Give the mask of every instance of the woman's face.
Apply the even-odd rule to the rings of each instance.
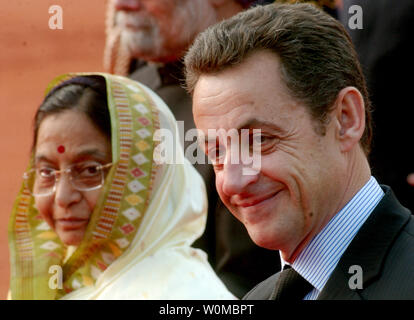
[[[95,126],[84,113],[72,110],[68,110],[57,114],[47,116],[41,123],[38,131],[37,142],[35,149],[35,168],[41,168],[45,167],[57,170],[65,169],[72,165],[81,165],[85,163],[95,163],[103,165],[111,162],[111,145],[106,136],[99,130]],[[79,245],[83,238],[91,215],[99,197],[102,188],[88,191],[79,191],[73,185],[68,174],[63,172],[56,183],[56,191],[48,196],[35,197],[35,203],[41,215],[66,245]]]

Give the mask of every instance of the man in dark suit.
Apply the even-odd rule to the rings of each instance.
[[[414,299],[414,220],[409,210],[401,206],[388,186],[380,186],[372,175],[368,159],[372,137],[371,108],[365,81],[356,53],[344,28],[338,21],[311,5],[271,5],[250,9],[212,27],[199,35],[185,57],[186,85],[193,98],[193,113],[196,126],[200,131],[200,145],[211,160],[216,174],[216,187],[221,199],[235,217],[243,223],[252,239],[257,245],[273,250],[279,250],[283,269],[258,285],[246,295],[246,299]]]

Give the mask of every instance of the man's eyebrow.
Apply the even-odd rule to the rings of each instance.
[[[247,120],[240,125],[239,124],[238,130],[250,128],[256,128],[261,129],[259,128],[267,127],[279,132],[284,132],[284,130],[274,123],[266,120],[259,120],[255,118],[253,118]]]
[[[271,129],[281,134],[285,132],[285,131],[276,124],[272,122],[264,120],[259,120],[255,118],[253,118],[247,120],[240,125],[238,126],[237,131],[239,131],[243,129],[255,128],[260,129],[264,127],[270,128]],[[217,136],[209,137],[208,136],[204,134],[203,136],[203,140],[201,140],[205,143],[203,144],[212,143],[216,141],[218,137]]]

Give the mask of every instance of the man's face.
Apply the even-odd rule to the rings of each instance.
[[[193,111],[196,125],[207,137],[209,129],[261,129],[261,135],[255,135],[250,139],[261,143],[261,167],[256,175],[243,175],[244,164],[230,161],[230,144],[217,138],[217,144],[202,146],[209,157],[213,158],[218,155],[222,163],[215,164],[216,186],[221,199],[237,219],[244,224],[254,242],[259,245],[271,249],[279,249],[286,260],[291,259],[318,232],[337,209],[339,191],[337,187],[342,178],[343,161],[332,123],[327,125],[324,137],[315,131],[316,125],[304,105],[291,97],[280,77],[279,60],[277,56],[264,51],[255,53],[239,65],[213,75],[202,75],[196,85],[193,98]],[[214,148],[218,146],[223,149],[219,152]]]
[[[149,61],[164,62],[176,60],[180,58],[198,33],[217,21],[216,13],[209,0],[115,0],[116,16],[116,23],[122,30],[121,36],[123,41],[128,47],[133,57]]]

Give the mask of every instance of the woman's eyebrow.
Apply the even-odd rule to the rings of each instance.
[[[52,163],[53,161],[46,156],[42,154],[38,155],[36,155],[34,159],[35,164],[36,163],[41,162],[47,162]]]
[[[80,158],[91,157],[93,157],[102,160],[106,160],[108,157],[108,155],[100,150],[96,148],[90,148],[82,150],[76,154],[75,159],[76,160]],[[53,163],[54,161],[43,154],[37,154],[34,159],[35,163],[42,162],[46,162]]]
[[[91,149],[86,149],[81,151],[76,154],[76,158],[79,158],[87,156],[91,156],[105,160],[108,156],[106,153],[96,148],[89,148]]]

